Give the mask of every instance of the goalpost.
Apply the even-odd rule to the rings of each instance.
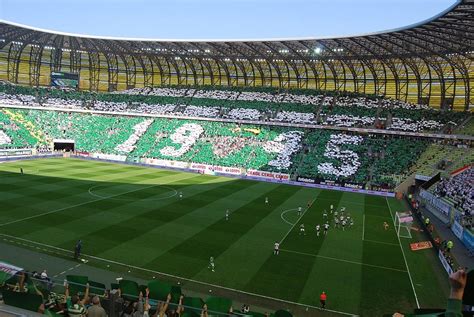
[[[413,216],[408,212],[396,212],[395,217],[395,228],[399,237],[408,238],[412,238],[411,231],[411,229],[413,221]]]

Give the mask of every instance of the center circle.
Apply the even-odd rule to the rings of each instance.
[[[127,185],[122,185],[113,186],[103,185],[99,185],[93,186],[88,189],[88,193],[96,198],[123,201],[154,201],[168,199],[177,195],[178,191],[171,187],[163,185],[154,185],[142,187],[131,184]],[[135,197],[128,197],[126,196],[135,195]]]
[[[290,225],[294,225],[296,223],[292,223],[287,220],[284,216],[285,215],[289,212],[296,211],[299,209],[295,208],[291,208],[293,209],[288,209],[283,211],[280,215],[282,220],[288,224]],[[298,220],[299,219],[295,220],[298,221]]]

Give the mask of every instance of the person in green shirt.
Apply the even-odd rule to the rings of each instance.
[[[463,317],[462,310],[462,300],[467,280],[467,273],[463,268],[451,274],[449,278],[451,289],[446,311],[444,315],[446,317]]]
[[[83,298],[81,301],[78,295],[74,295],[71,297],[69,297],[69,286],[70,285],[66,284],[65,296],[64,299],[67,306],[67,311],[69,316],[72,317],[84,317],[87,315],[87,311],[85,307],[85,304],[89,297],[89,285],[87,282],[86,286],[86,290]]]
[[[467,272],[463,269],[461,269],[449,275],[449,280],[451,288],[446,310],[444,313],[431,314],[415,315],[410,314],[406,315],[397,312],[392,315],[394,317],[406,317],[415,316],[432,317],[436,316],[453,317],[462,317],[462,301],[467,280]]]

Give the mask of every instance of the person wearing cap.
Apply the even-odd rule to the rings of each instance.
[[[326,293],[323,291],[320,296],[320,300],[321,308],[324,309],[325,309],[327,297]]]

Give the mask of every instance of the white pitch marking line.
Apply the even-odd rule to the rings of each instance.
[[[116,197],[122,195],[142,190],[159,186],[161,186],[161,184],[155,184],[155,185],[144,187],[139,189],[135,189],[130,191],[125,192],[115,195],[110,196],[106,198],[97,199],[81,203],[75,205],[69,206],[54,210],[35,215],[32,216],[19,219],[5,223],[0,224],[0,227],[6,226],[12,224],[36,218],[55,213],[59,212],[76,207],[82,206],[88,204]]]
[[[298,223],[313,204],[315,200],[313,200],[310,205],[310,207],[308,207],[304,210],[302,214],[297,220],[291,227],[288,231],[280,241],[279,244],[281,245],[286,238],[293,229],[297,223]]]
[[[162,188],[168,189],[173,194],[159,198],[151,199],[140,199],[140,201],[155,201],[167,199],[171,198],[178,195],[178,191],[169,186],[161,185],[154,185],[151,187],[155,187],[159,186]],[[131,198],[127,199],[114,199],[114,196],[109,196],[107,197],[99,195],[94,193],[94,188],[107,187],[103,185],[97,185],[89,188],[88,191],[89,194],[94,197],[104,199],[108,199],[126,201],[135,201],[137,200]],[[145,188],[141,188],[140,190],[144,189]]]
[[[397,236],[400,248],[402,252],[403,257],[407,270],[412,288],[415,298],[417,306],[417,308],[421,308],[420,307],[418,299],[414,285],[413,281],[407,262],[406,258],[401,242],[399,235],[397,233]],[[384,198],[386,198],[386,202],[391,216],[394,227],[395,228],[396,227],[395,220],[393,216],[391,208],[387,197]]]
[[[170,274],[127,264],[121,262],[110,260],[104,258],[83,254],[80,256],[86,257],[100,261],[106,262],[134,269],[140,270],[146,272],[157,274],[177,279],[191,282],[212,287],[223,289],[252,296],[268,299],[284,303],[306,307],[308,307],[319,310],[326,311],[348,316],[359,316],[351,313],[327,309],[323,309],[319,307],[290,301],[249,292],[218,285],[204,282],[192,279],[182,277]],[[1,236],[3,236],[24,241],[31,243],[40,245],[62,251],[63,251],[71,254],[75,252],[72,251],[49,245],[5,234],[0,233]]]
[[[295,224],[288,221],[284,218],[284,215],[288,212],[293,211],[298,209],[296,208],[292,208],[294,209],[289,209],[282,212],[281,215],[281,219],[285,222],[290,225],[294,225]]]
[[[375,265],[354,261],[337,258],[325,256],[317,254],[313,254],[302,252],[285,249],[280,249],[280,251],[287,252],[304,255],[314,257],[332,260],[337,261],[354,264],[365,266],[372,267],[389,270],[407,273],[407,272],[408,271],[399,269],[388,267]]]
[[[381,244],[395,246],[399,246],[399,244],[392,243],[380,241],[372,240],[368,239],[364,239],[365,242],[369,242]]]

